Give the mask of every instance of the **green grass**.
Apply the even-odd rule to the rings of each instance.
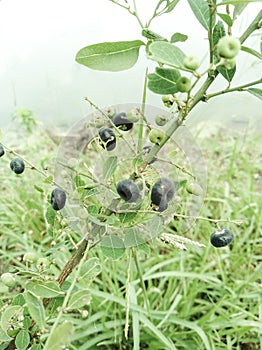
[[[215,135],[203,138],[198,134],[198,141],[206,161],[208,170],[208,187],[204,205],[199,216],[212,219],[229,218],[243,221],[242,225],[219,222],[220,227],[228,227],[235,233],[235,239],[232,245],[218,250],[209,244],[210,234],[217,228],[213,222],[200,220],[184,235],[188,238],[203,243],[205,247],[187,245],[187,251],[179,250],[159,240],[151,244],[151,250],[149,255],[139,250],[137,254],[145,286],[150,313],[147,312],[146,301],[135,264],[132,259],[129,267],[127,255],[116,261],[105,258],[98,247],[90,251],[89,257],[98,257],[102,265],[101,273],[96,277],[90,287],[92,299],[90,304],[82,309],[62,313],[62,320],[72,321],[76,328],[69,349],[83,350],[88,349],[168,349],[209,350],[236,349],[241,350],[262,349],[262,237],[261,233],[262,213],[261,199],[262,185],[261,150],[258,146],[261,142],[261,137],[252,134],[232,135],[218,130]],[[38,172],[27,168],[23,176],[15,176],[8,167],[10,156],[0,158],[0,273],[33,270],[22,261],[24,253],[30,251],[36,252],[39,257],[48,257],[52,263],[51,267],[46,273],[51,279],[55,278],[70,256],[72,250],[81,237],[62,225],[63,221],[59,213],[52,233],[45,217],[51,187]],[[39,132],[36,136],[26,137],[16,149],[41,170],[47,164],[51,173],[56,148],[44,133]],[[26,281],[23,275],[19,274],[20,285],[9,291],[0,283],[1,312],[17,293],[22,292],[23,285]],[[47,320],[50,328],[56,317],[56,311]],[[124,333],[128,308],[128,338]],[[74,272],[68,280],[73,282]],[[127,291],[129,298],[128,305],[126,297]],[[47,337],[43,334],[42,341]]]

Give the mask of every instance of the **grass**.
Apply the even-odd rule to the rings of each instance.
[[[129,260],[127,256],[115,261],[105,258],[98,247],[90,251],[89,257],[98,257],[102,265],[102,270],[88,287],[92,296],[91,303],[83,308],[62,313],[61,320],[71,321],[75,330],[69,349],[83,350],[88,349],[158,349],[218,350],[226,349],[247,350],[262,349],[262,237],[261,232],[262,220],[262,210],[261,201],[262,185],[261,150],[258,146],[261,142],[261,136],[248,133],[230,134],[221,129],[208,137],[201,137],[201,132],[196,136],[207,164],[208,174],[207,194],[200,215],[211,219],[228,218],[244,221],[242,225],[226,224],[235,234],[233,245],[220,249],[213,248],[209,242],[210,235],[216,228],[213,222],[200,220],[184,235],[188,238],[203,243],[205,247],[187,245],[187,250],[183,251],[159,240],[151,244],[150,255],[140,249],[137,254],[145,287],[145,294],[141,285],[136,265],[133,259]],[[18,272],[19,284],[9,291],[0,283],[1,314],[14,296],[22,292],[26,273],[33,270],[23,262],[23,254],[31,250],[40,257],[47,257],[52,263],[50,269],[43,274],[54,279],[69,258],[75,244],[81,239],[78,234],[69,230],[59,215],[51,232],[45,217],[51,187],[38,172],[29,169],[21,176],[15,176],[8,167],[10,158],[4,156],[1,160],[0,175],[0,272]],[[41,131],[37,131],[37,135],[32,135],[13,143],[12,147],[41,169],[47,166],[52,171],[56,148],[50,139]],[[51,327],[56,317],[56,312],[49,314],[48,325]],[[74,279],[74,273],[68,279],[67,289]],[[147,310],[146,298],[149,304],[150,314]],[[46,334],[42,334],[42,340],[46,339]],[[125,328],[128,334],[125,338]],[[221,222],[220,227],[226,226]]]

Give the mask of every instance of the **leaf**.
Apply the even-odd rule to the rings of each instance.
[[[180,33],[176,32],[178,33],[174,33],[171,38],[170,41],[172,43],[179,42],[183,42],[187,40],[188,38],[188,36],[184,34]]]
[[[123,240],[117,236],[111,235],[113,236],[107,236],[102,239],[100,243],[101,248],[105,256],[106,256],[115,260],[119,258],[124,254],[125,250],[125,246]]]
[[[233,23],[233,21],[231,17],[227,14],[217,13],[217,14],[228,26],[232,27]]]
[[[137,247],[145,243],[145,241],[141,236],[140,232],[137,229],[133,228],[129,228],[124,231],[125,236],[124,241],[124,243],[126,248],[133,247]]]
[[[117,167],[117,158],[116,156],[112,156],[107,158],[103,165],[103,177],[105,181],[109,180],[114,173]]]
[[[226,33],[223,22],[222,21],[218,21],[215,26],[213,30],[213,42],[214,46],[217,45],[218,42],[220,38],[224,37],[226,34]]]
[[[262,54],[261,54],[255,50],[245,46],[241,46],[241,50],[250,54],[260,59],[261,61],[262,59]]]
[[[52,184],[54,179],[53,180],[53,176],[51,175],[47,177],[43,180],[43,183],[50,184]]]
[[[5,333],[3,329],[0,329],[0,344],[2,344],[2,342],[7,342],[9,343],[12,339],[6,332]]]
[[[30,343],[30,337],[29,333],[25,330],[20,330],[17,335],[15,339],[15,344],[18,350],[22,350],[27,349],[27,348]]]
[[[250,88],[248,89],[247,90],[247,91],[258,98],[262,100],[262,89],[254,88]]]
[[[0,326],[1,324],[1,329],[5,332],[8,330],[9,326],[9,325],[13,324],[12,322],[12,318],[17,317],[20,313],[22,309],[21,306],[16,305],[8,307],[2,314],[1,317]]]
[[[239,3],[241,4],[236,4],[234,8],[233,17],[234,20],[240,15],[248,4],[246,3]]]
[[[44,329],[45,327],[45,310],[42,302],[39,297],[36,296],[36,295],[29,291],[25,291],[27,292],[24,292],[24,297],[26,301],[29,312],[32,318],[40,328],[40,329]]]
[[[236,70],[236,66],[233,68],[229,70],[228,70],[221,66],[217,67],[218,72],[229,82],[231,82],[235,74]]]
[[[49,207],[47,208],[45,216],[47,221],[49,225],[53,226],[55,221],[56,213],[56,212],[51,206],[47,206]]]
[[[86,66],[92,69],[105,71],[109,71],[113,72],[125,70],[131,68],[136,62],[138,58],[139,53],[139,49],[142,45],[146,45],[142,41],[138,40],[133,41],[111,42],[106,42],[92,45],[85,47],[78,51],[75,58],[78,63]]]
[[[165,13],[171,12],[175,7],[179,1],[180,0],[172,0],[174,1],[168,0],[159,0],[159,1],[155,9],[154,16],[154,17],[157,16],[161,15]],[[160,8],[163,3],[165,3],[164,7],[161,10]]]
[[[73,310],[79,309],[80,308],[84,306],[89,304],[91,299],[91,294],[89,290],[79,290],[70,296],[70,297],[67,308]]]
[[[66,347],[70,342],[71,338],[74,333],[74,327],[72,323],[70,322],[65,321],[65,322],[57,327],[50,335],[47,340],[47,342],[44,348],[44,350],[62,350],[66,348]]]
[[[156,237],[160,234],[162,233],[163,227],[163,218],[157,215],[154,215],[151,219],[147,220],[143,225],[143,230],[140,231],[141,235],[142,233],[142,238],[146,241],[150,240]]]
[[[41,282],[37,280],[32,280],[26,284],[26,289],[31,292],[35,294],[36,296],[46,298],[51,298],[59,296],[63,296],[64,294],[60,289],[59,285],[56,281],[51,281]]]
[[[167,42],[157,41],[159,42],[153,42],[149,47],[149,58],[160,63],[169,65],[173,67],[183,67],[183,63],[185,56],[185,55],[182,50],[179,49],[179,48],[172,44]]]
[[[167,39],[166,39],[160,35],[146,28],[143,28],[142,32],[141,34],[148,39],[153,40],[167,41]]]
[[[225,0],[221,2],[216,5],[217,6],[221,6],[230,4],[235,5],[242,4],[246,3],[257,2],[257,0]]]
[[[178,70],[174,69],[166,68],[156,67],[155,73],[148,74],[148,88],[152,91],[159,94],[173,94],[177,92],[177,88],[176,83],[179,78],[180,78],[180,74]]]
[[[188,2],[195,16],[203,27],[207,30],[209,30],[209,24],[210,12],[209,8],[208,1],[204,0],[188,0]]]
[[[93,280],[101,271],[101,264],[99,260],[100,259],[93,257],[95,258],[91,258],[85,262],[84,263],[81,268],[80,270],[80,274],[79,275],[78,280],[86,280],[86,284],[90,284]]]

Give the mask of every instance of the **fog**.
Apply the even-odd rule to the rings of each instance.
[[[0,116],[0,127],[5,127],[10,122],[12,113],[19,108],[31,109],[35,117],[50,127],[71,123],[80,119],[89,113],[90,109],[83,97],[88,96],[92,101],[102,107],[116,104],[141,102],[143,79],[147,65],[149,66],[149,71],[153,71],[154,63],[148,61],[142,47],[137,64],[129,70],[115,73],[94,71],[75,63],[75,55],[80,48],[98,42],[143,39],[140,28],[134,17],[108,0],[1,0],[0,5],[0,86],[1,95]],[[174,13],[164,15],[152,23],[151,29],[168,38],[176,31],[189,35],[189,40],[178,45],[186,54],[198,56],[202,62],[201,71],[207,65],[207,58],[205,54],[208,44],[205,31],[195,19],[186,1],[181,0]],[[189,118],[189,126],[203,119],[216,121],[225,120],[229,123],[253,120],[257,122],[261,116],[261,101],[246,93],[237,93],[216,98],[208,103],[199,105]],[[239,56],[236,76],[233,86],[259,78],[261,67],[257,59],[241,52]],[[252,3],[247,6],[247,10],[238,20],[234,35],[240,35],[261,8],[261,3]],[[149,0],[137,0],[138,9],[144,23],[149,17],[157,1]],[[161,96],[148,92],[148,103],[161,107]],[[253,36],[244,44],[259,50],[259,41],[257,36]],[[227,87],[227,82],[221,78],[212,86],[212,91]]]

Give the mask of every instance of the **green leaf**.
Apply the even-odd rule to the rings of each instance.
[[[24,297],[26,301],[29,312],[32,318],[40,328],[40,329],[44,329],[45,327],[45,310],[42,302],[41,299],[31,292],[30,291],[26,291],[25,293],[24,291]]]
[[[59,284],[55,281],[48,281],[44,282],[36,280],[30,280],[26,285],[26,289],[31,292],[35,294],[36,296],[46,298],[51,298],[59,296],[63,296],[64,294],[60,289]]]
[[[218,21],[215,26],[213,30],[213,44],[216,45],[217,45],[218,42],[220,38],[224,37],[226,34],[226,33],[223,22],[222,21]]]
[[[9,343],[12,339],[6,332],[5,333],[3,329],[0,329],[0,344],[2,344],[2,342],[7,342]]]
[[[204,0],[188,0],[188,2],[195,16],[203,27],[207,30],[209,30],[209,24],[210,12],[209,8],[208,1]]]
[[[109,180],[111,178],[115,171],[117,167],[117,157],[115,156],[111,156],[107,158],[103,165],[103,177],[105,181]]]
[[[86,66],[92,69],[106,71],[112,71],[112,72],[125,70],[131,68],[136,62],[138,58],[139,53],[139,49],[142,45],[146,45],[142,41],[138,40],[133,41],[111,42],[106,42],[92,45],[82,48],[77,54],[75,59],[78,63]]]
[[[178,70],[174,69],[166,68],[156,67],[155,73],[148,74],[148,88],[152,91],[159,94],[173,94],[177,92],[177,88],[176,83],[179,78],[180,78],[180,74]]]
[[[217,6],[221,6],[230,4],[235,5],[247,3],[256,2],[259,0],[225,0],[217,4]]]
[[[47,208],[45,216],[48,223],[48,224],[53,226],[55,221],[56,213],[56,212],[51,206],[47,206],[49,207]]]
[[[236,66],[233,68],[232,69],[228,70],[221,66],[220,66],[218,67],[217,68],[217,69],[222,76],[229,82],[231,82],[235,74],[236,70]]]
[[[256,57],[261,60],[262,60],[262,54],[261,54],[255,50],[245,46],[241,46],[241,50],[250,54]]]
[[[164,14],[162,13],[167,13],[172,11],[175,7],[179,1],[180,0],[159,0],[159,1],[155,9],[154,16],[158,16]],[[162,3],[165,3],[163,8],[161,9],[160,10]]]
[[[144,241],[148,241],[156,237],[160,234],[162,233],[163,227],[163,218],[157,215],[154,215],[153,217],[149,219],[144,223],[143,224],[143,228],[140,232]]]
[[[185,55],[181,49],[170,43],[166,42],[158,41],[160,42],[153,42],[149,47],[149,58],[160,63],[169,65],[173,67],[183,67],[183,63],[185,56]]]
[[[84,280],[87,286],[88,285],[93,281],[93,280],[101,271],[101,264],[99,260],[99,259],[94,257],[89,259],[82,265],[78,279],[80,281]]]
[[[105,256],[106,256],[115,260],[119,258],[124,254],[125,250],[125,246],[123,240],[117,236],[111,235],[113,236],[107,236],[102,239],[100,243],[101,248]]]
[[[250,88],[248,89],[247,90],[247,91],[258,98],[262,100],[262,89],[254,88]]]
[[[144,28],[141,33],[142,35],[143,36],[150,40],[154,40],[167,41],[167,39],[166,39],[160,35],[146,28]]]
[[[129,228],[124,231],[125,236],[124,241],[124,243],[126,248],[133,247],[137,247],[145,243],[145,241],[141,236],[141,234],[137,229],[133,228]]]
[[[51,175],[47,177],[43,180],[43,183],[50,184],[52,184],[54,179],[53,180],[53,176]]]
[[[176,32],[178,33],[174,33],[171,38],[170,41],[172,43],[179,42],[183,42],[187,40],[188,38],[188,36],[184,34],[180,33]]]
[[[91,295],[90,291],[86,290],[79,290],[70,296],[70,297],[67,308],[73,310],[79,309],[89,304],[91,299]]]
[[[236,4],[234,8],[233,17],[234,20],[241,14],[248,4],[246,3],[239,3],[241,4]]]
[[[38,344],[34,344],[31,348],[30,350],[42,350],[41,346]]]
[[[17,335],[15,339],[15,344],[18,350],[22,350],[27,349],[27,348],[30,343],[30,337],[29,333],[25,330],[20,330]]]
[[[217,14],[228,26],[232,27],[233,23],[233,21],[231,17],[227,14],[217,13]]]
[[[22,309],[21,306],[15,305],[14,306],[10,306],[6,309],[4,311],[1,316],[1,322],[0,320],[1,329],[5,332],[8,330],[9,326],[13,324],[12,319],[17,317],[21,312]]]
[[[72,323],[70,322],[65,321],[65,322],[57,327],[50,335],[44,348],[44,350],[63,350],[70,342],[71,338],[74,333],[74,327]]]

